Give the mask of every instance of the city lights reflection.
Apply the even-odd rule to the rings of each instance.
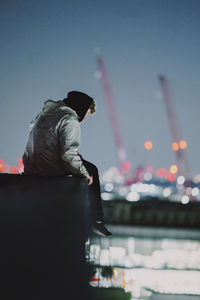
[[[112,276],[109,281],[104,279],[102,274],[99,272],[99,286],[110,287],[124,287],[126,291],[131,291],[134,300],[136,296],[139,299],[150,299],[152,293],[182,295],[200,295],[200,241],[181,240],[169,239],[164,238],[156,241],[152,239],[138,238],[112,238],[108,241],[102,238],[100,245],[91,245],[91,261],[96,264],[101,266],[113,268]],[[97,240],[93,240],[94,244]]]

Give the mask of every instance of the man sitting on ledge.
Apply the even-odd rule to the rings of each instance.
[[[90,203],[92,214],[92,228],[95,233],[104,236],[110,236],[111,234],[104,225],[101,198],[100,186],[98,170],[96,166],[82,158],[82,156],[77,152],[80,145],[80,126],[79,122],[85,121],[88,114],[92,114],[95,113],[95,101],[91,97],[84,93],[76,91],[72,91],[68,93],[67,98],[57,101],[49,100],[45,101],[42,111],[31,124],[31,129],[25,151],[23,155],[24,170],[24,174],[33,174],[43,176],[48,176],[71,175],[88,179]]]

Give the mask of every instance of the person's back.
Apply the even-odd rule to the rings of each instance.
[[[89,176],[80,159],[77,152],[80,142],[80,128],[78,117],[75,111],[69,107],[65,105],[63,101],[57,101],[47,100],[44,104],[43,110],[37,117],[32,127],[23,157],[24,169],[24,174],[36,174],[44,176],[51,176],[72,174],[88,178]]]

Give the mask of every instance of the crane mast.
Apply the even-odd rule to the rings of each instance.
[[[172,141],[175,142],[179,143],[181,140],[181,136],[180,129],[178,125],[178,120],[173,101],[171,94],[170,88],[167,80],[163,75],[159,75],[158,78],[161,85],[161,89],[162,93],[168,120]],[[181,149],[179,148],[176,152],[175,150],[176,159],[179,171],[178,173],[186,176],[188,172],[188,164],[186,158],[185,152]]]
[[[120,167],[122,166],[123,162],[125,162],[126,158],[126,152],[123,145],[122,138],[120,133],[120,129],[117,114],[114,97],[113,94],[110,84],[107,77],[106,70],[103,59],[98,55],[96,58],[97,63],[100,73],[105,96],[106,104],[108,109],[109,117],[111,124],[112,129],[115,143],[117,150],[117,154]]]

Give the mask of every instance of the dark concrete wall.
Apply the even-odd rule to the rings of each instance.
[[[17,299],[23,300],[70,299],[80,299],[80,294],[82,299],[90,299],[87,287],[88,279],[88,274],[85,259],[85,240],[89,222],[87,192],[87,182],[74,177],[58,176],[60,177],[38,177],[21,175],[1,174],[0,177],[0,271],[1,277],[0,298],[12,300]]]

